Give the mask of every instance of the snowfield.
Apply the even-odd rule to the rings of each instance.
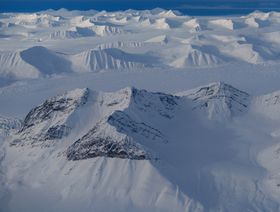
[[[131,10],[117,12],[95,11],[69,11],[62,9],[57,11],[51,10],[34,13],[0,13],[0,212],[32,212],[43,211],[50,212],[73,211],[122,212],[126,211],[191,212],[280,211],[280,45],[280,14],[275,12],[265,13],[257,11],[245,16],[207,17],[189,17],[176,12],[159,9],[141,11]]]

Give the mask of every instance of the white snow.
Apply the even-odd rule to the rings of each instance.
[[[209,21],[209,23],[217,26],[223,27],[230,30],[234,30],[234,22],[232,20],[228,19],[215,19],[217,20],[213,20]]]
[[[196,18],[194,18],[192,19],[187,21],[182,24],[189,28],[193,31],[199,31],[201,30],[201,26],[199,22]]]
[[[243,16],[209,17],[200,16],[192,17],[183,15],[175,11],[159,9],[138,11],[132,10],[113,12],[99,11],[70,11],[62,9],[42,11],[35,13],[0,13],[0,211],[18,212],[57,211],[159,211],[189,212],[208,211],[279,211],[280,205],[280,85],[279,61],[280,48],[279,34],[280,12],[256,12]]]
[[[108,70],[124,68],[132,69],[146,66],[145,62],[135,59],[131,61],[124,59],[119,60],[111,57],[105,49],[115,48],[117,52],[127,52],[126,57],[131,58],[136,58],[148,52],[152,57],[147,68],[154,66],[165,68],[168,66],[183,69],[193,67],[212,67],[234,63],[264,64],[279,63],[278,33],[279,29],[277,13],[261,13],[257,12],[241,17],[192,17],[179,15],[175,12],[162,10],[144,11],[137,11],[129,10],[124,12],[99,12],[94,11],[84,12],[75,11],[71,12],[64,11],[59,15],[53,11],[25,14],[10,14],[1,18],[2,28],[1,33],[0,72],[1,78],[9,78],[13,80],[20,78],[36,78],[68,72],[84,72],[84,65],[76,65],[78,57],[92,50],[98,50],[101,59],[96,59],[95,68]],[[21,56],[23,50],[29,50],[30,55],[27,60]],[[36,64],[39,54],[45,58],[46,65],[37,65],[43,64],[42,60]],[[22,41],[20,48],[16,44],[18,40]],[[34,45],[42,47],[39,53],[39,48],[33,49]],[[54,65],[47,62],[55,58]],[[49,21],[48,25],[40,24]],[[64,63],[64,67],[57,66]],[[168,44],[168,46],[162,45],[157,44]],[[265,45],[260,44],[265,41]]]

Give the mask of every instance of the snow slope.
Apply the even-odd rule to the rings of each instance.
[[[209,17],[192,17],[157,8],[153,10],[133,10],[109,12],[92,10],[88,11],[48,10],[35,13],[0,13],[0,211],[10,212],[65,211],[154,211],[162,212],[233,211],[280,211],[279,138],[280,134],[279,33],[280,14],[276,12],[255,12],[245,16]]]
[[[71,60],[76,71],[77,70],[96,71],[104,69],[118,70],[127,69],[139,68],[152,67],[156,61],[151,61],[150,57],[143,54],[142,55],[138,54],[133,54],[127,53],[119,49],[115,48],[106,48],[104,49],[98,49],[88,50],[75,55],[71,56]]]
[[[199,88],[185,92],[180,93],[177,95],[189,97],[195,104],[192,110],[206,110],[206,115],[207,113],[209,119],[224,121],[230,119],[234,116],[239,114],[245,112],[249,106],[249,102],[250,96],[245,92],[239,90],[231,86],[221,82],[217,83],[214,83],[204,87]]]
[[[258,99],[266,97],[251,97],[246,93],[224,83],[219,82],[183,92],[178,96],[155,92],[150,92],[129,87],[115,92],[96,92],[89,89],[76,89],[51,98],[30,111],[24,120],[20,130],[11,133],[2,146],[3,156],[1,164],[3,172],[0,179],[4,182],[1,203],[2,210],[18,211],[20,208],[27,211],[40,210],[43,206],[47,211],[76,210],[121,211],[125,210],[144,211],[242,211],[246,209],[272,211],[279,210],[279,201],[271,197],[277,193],[277,184],[273,188],[264,171],[267,161],[266,147],[273,139],[265,145],[262,141],[266,133],[260,130],[257,137],[253,133],[258,127],[253,119],[248,118],[262,113],[255,109],[256,105],[262,107]],[[249,159],[246,153],[249,148],[253,152]],[[258,163],[258,157],[262,157],[262,163]],[[275,193],[269,193],[271,188]],[[205,115],[203,111],[210,115]],[[254,148],[250,148],[254,144]]]
[[[3,52],[0,56],[0,63],[2,66],[0,76],[4,77],[6,76],[13,77],[17,79],[29,79],[63,74],[76,72],[108,70],[116,70],[152,67],[157,65],[157,58],[154,56],[150,56],[143,54],[139,54],[127,53],[117,48],[102,48],[101,47],[84,51],[76,54],[67,55],[53,51],[41,46],[36,46],[21,51],[13,52]]]
[[[13,76],[17,78],[37,78],[40,76],[46,76],[55,74],[59,74],[65,72],[70,72],[72,71],[71,67],[71,63],[67,60],[63,54],[57,53],[50,50],[44,47],[39,46],[35,46],[21,51],[13,52],[3,52],[0,56],[1,71],[0,74],[3,76],[7,75],[9,76]]]
[[[1,47],[0,58],[0,67],[1,78],[9,78],[15,80],[19,78],[37,78],[52,75],[59,75],[66,72],[82,72],[90,70],[103,69],[109,70],[116,69],[136,69],[143,68],[147,65],[142,61],[143,54],[149,54],[158,66],[181,69],[224,66],[230,63],[240,64],[244,63],[269,65],[274,64],[279,64],[279,43],[277,39],[279,28],[279,13],[267,13],[255,12],[246,16],[222,17],[195,17],[183,16],[176,12],[159,9],[141,11],[129,10],[122,12],[89,11],[87,12],[62,10],[58,12],[52,11],[43,11],[39,13],[10,13],[1,17],[0,43]],[[82,61],[71,70],[71,58],[78,58],[85,54],[91,55],[94,64],[89,65],[88,59],[73,59]],[[97,53],[90,50],[98,50],[99,46],[102,50]],[[118,49],[118,54],[116,50],[108,50],[114,48]],[[24,72],[20,71],[20,67],[24,68]],[[58,66],[63,63],[63,67]]]

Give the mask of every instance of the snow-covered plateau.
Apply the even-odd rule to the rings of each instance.
[[[159,9],[138,11],[132,10],[115,12],[97,11],[70,11],[62,9],[42,11],[35,13],[0,13],[0,212],[61,212],[65,211],[98,212],[234,212],[273,212],[280,211],[280,13],[274,12],[265,13],[257,11],[243,16],[187,16],[175,11]]]

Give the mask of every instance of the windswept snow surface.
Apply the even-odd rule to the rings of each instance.
[[[174,11],[160,10],[142,11],[128,10],[123,12],[71,11],[62,10],[58,11],[46,11],[35,13],[3,13],[1,17],[0,43],[1,47],[0,56],[0,78],[13,80],[41,78],[75,72],[95,72],[132,70],[139,69],[144,70],[156,67],[161,68],[175,68],[181,69],[224,66],[243,63],[268,65],[279,64],[279,26],[280,18],[278,13],[274,12],[267,13],[255,12],[246,16],[220,17],[196,17],[184,16]]]
[[[62,9],[57,11],[51,10],[34,13],[1,13],[0,20],[0,212],[74,211],[121,212],[127,211],[190,212],[280,211],[280,60],[280,14],[275,12],[265,13],[257,11],[246,16],[208,17],[196,17],[184,16],[175,11],[159,9],[139,11],[131,10],[117,12],[95,11],[69,11]]]

